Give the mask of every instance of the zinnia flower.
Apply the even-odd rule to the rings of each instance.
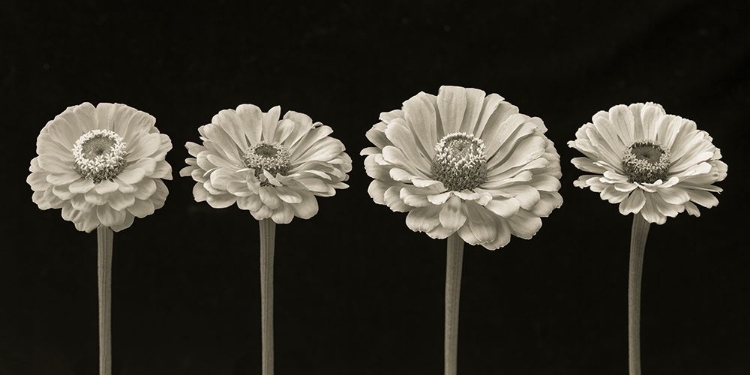
[[[191,176],[196,182],[193,191],[196,202],[205,201],[214,208],[224,208],[236,203],[240,209],[247,210],[258,220],[270,218],[277,224],[289,223],[295,216],[305,219],[311,218],[319,211],[315,196],[333,196],[336,189],[346,188],[347,172],[351,171],[351,160],[340,141],[330,136],[332,129],[318,122],[313,123],[310,117],[305,114],[289,111],[279,121],[280,109],[277,105],[265,113],[254,105],[244,104],[235,109],[223,110],[213,117],[211,124],[198,127],[204,145],[188,142],[186,146],[192,158],[185,159],[188,166],[179,171],[181,176]]]
[[[73,222],[77,230],[89,232],[102,225],[117,231],[130,227],[136,217],[142,218],[162,207],[169,192],[161,179],[171,179],[171,167],[165,160],[166,153],[172,148],[169,136],[159,133],[153,116],[123,104],[100,103],[95,108],[90,102],[68,108],[45,125],[37,139],[37,157],[32,159],[27,182],[34,192],[32,198],[41,210],[61,208],[63,219]]]
[[[407,212],[406,225],[414,231],[427,233],[430,237],[444,239],[456,232],[468,244],[478,244],[492,250],[508,245],[511,234],[528,240],[541,228],[541,220],[562,204],[559,179],[561,175],[558,155],[553,144],[544,134],[547,130],[541,119],[520,114],[517,108],[496,94],[487,95],[481,90],[443,85],[436,96],[421,92],[403,103],[403,109],[380,114],[380,121],[367,132],[367,138],[376,146],[364,149],[366,171],[373,179],[368,190],[375,203],[387,205],[394,212]]]
[[[694,217],[701,215],[696,204],[708,208],[718,205],[718,200],[712,193],[720,193],[722,189],[712,184],[724,180],[727,174],[727,165],[721,161],[721,151],[712,144],[712,138],[704,131],[697,130],[694,121],[667,114],[658,103],[636,103],[628,106],[622,105],[613,106],[608,112],[601,111],[594,115],[591,123],[584,124],[576,134],[576,139],[567,144],[583,153],[585,157],[573,158],[572,162],[578,169],[595,174],[582,176],[573,184],[581,188],[589,188],[611,203],[618,203],[621,214],[639,214],[650,223],[664,224],[667,217],[674,217],[685,210]]]

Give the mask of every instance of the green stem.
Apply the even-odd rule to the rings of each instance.
[[[259,220],[260,232],[260,258],[261,312],[262,328],[261,332],[262,338],[262,375],[273,375],[274,371],[273,317],[273,268],[274,254],[275,234],[276,224],[270,219]]]
[[[461,275],[462,271],[463,254],[464,242],[456,232],[447,239],[446,272],[445,297],[445,316],[444,349],[444,371],[445,375],[457,375],[458,325]]]
[[[113,231],[108,227],[100,225],[97,229],[98,257],[98,297],[99,319],[99,371],[100,375],[111,375],[111,278],[113,247]]]
[[[645,247],[650,223],[645,220],[640,214],[636,213],[633,220],[631,236],[628,295],[628,327],[629,349],[629,375],[641,375],[640,347],[640,305],[642,272]]]

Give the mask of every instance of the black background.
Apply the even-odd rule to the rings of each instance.
[[[747,374],[750,370],[750,282],[747,244],[747,128],[750,99],[750,12],[746,3],[667,2],[591,4],[538,2],[469,4],[428,1],[357,4],[347,1],[302,4],[208,1],[200,3],[103,6],[93,1],[37,3],[3,2],[0,6],[2,105],[2,245],[0,263],[0,374],[96,374],[97,366],[96,234],[80,233],[55,210],[39,211],[25,182],[39,129],[67,107],[85,102],[122,102],[156,116],[158,129],[171,137],[174,147],[167,157],[175,172],[166,206],[115,236],[113,283],[113,374],[260,374],[260,337],[258,225],[249,214],[234,207],[218,210],[192,200],[192,180],[176,176],[184,164],[186,141],[198,141],[197,127],[207,123],[217,111],[244,103],[300,111],[332,127],[354,160],[349,189],[319,200],[319,215],[276,228],[276,374],[439,374],[442,370],[445,243],[407,229],[404,216],[371,202],[360,150],[369,145],[364,135],[382,112],[400,108],[402,102],[422,90],[434,94],[443,83],[477,88],[502,95],[526,114],[543,118],[562,157],[564,206],[554,212],[531,242],[514,237],[508,247],[493,252],[469,246],[465,254],[460,317],[459,372],[465,374],[627,374],[627,277],[630,218],[620,215],[615,206],[571,184],[580,173],[568,161],[579,154],[565,145],[594,113],[620,103],[655,101],[710,133],[730,168],[719,205],[697,218],[682,214],[660,226],[652,225],[645,259],[642,322],[642,351],[644,374]]]

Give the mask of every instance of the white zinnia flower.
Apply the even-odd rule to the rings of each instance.
[[[136,217],[143,218],[164,205],[168,191],[161,179],[171,179],[171,167],[165,160],[166,153],[172,148],[169,136],[159,133],[153,116],[123,104],[100,103],[95,107],[88,102],[77,106],[70,107],[46,124],[37,139],[37,157],[32,159],[27,182],[34,192],[32,198],[40,209],[61,208],[63,218],[74,223],[77,230],[89,232],[102,225],[117,231],[130,227]]]
[[[186,159],[188,166],[180,171],[180,176],[191,176],[197,182],[192,191],[197,202],[205,201],[214,208],[224,208],[236,203],[240,209],[249,210],[255,219],[260,220],[271,218],[276,224],[290,223],[294,216],[307,219],[315,215],[319,209],[315,196],[333,196],[336,189],[346,188],[347,173],[351,171],[351,158],[344,152],[346,147],[338,140],[329,136],[333,129],[318,122],[314,123],[306,114],[288,111],[280,121],[280,107],[275,107],[264,113],[254,105],[244,104],[235,109],[223,110],[213,117],[211,123],[198,128],[203,145],[190,142],[186,144],[189,154],[195,157]]]
[[[613,106],[608,112],[600,111],[592,117],[593,123],[584,124],[576,133],[576,140],[568,142],[569,146],[581,152],[587,157],[572,158],[572,163],[580,170],[596,174],[582,176],[573,184],[581,188],[589,188],[611,203],[618,203],[621,214],[639,214],[650,223],[664,224],[667,217],[674,217],[685,210],[692,215],[699,216],[700,212],[695,204],[708,208],[718,205],[718,200],[711,192],[720,193],[722,189],[712,184],[724,180],[727,174],[727,165],[721,161],[721,151],[712,144],[712,138],[704,131],[699,131],[693,121],[677,116],[667,114],[658,103],[636,103],[628,106],[622,105]]]
[[[367,190],[374,201],[398,212],[408,212],[406,223],[410,229],[426,233],[433,238],[446,238],[456,232],[467,243],[481,245],[491,250],[508,245],[511,234],[528,240],[541,228],[541,219],[563,203],[559,192],[561,175],[558,155],[553,144],[544,134],[547,130],[541,119],[520,114],[517,108],[496,94],[486,95],[482,90],[442,86],[437,96],[421,92],[403,103],[403,109],[381,113],[379,123],[366,133],[368,138],[375,146],[364,149],[366,172],[374,179]]]

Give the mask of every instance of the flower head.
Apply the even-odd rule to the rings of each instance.
[[[37,139],[37,157],[32,159],[27,182],[34,192],[32,198],[40,209],[60,208],[64,219],[73,222],[78,230],[90,232],[101,225],[111,227],[115,232],[132,226],[135,217],[141,218],[151,214],[164,204],[168,191],[161,179],[171,179],[171,167],[165,160],[166,154],[172,147],[169,137],[159,133],[153,116],[122,104],[99,103],[95,108],[90,102],[68,108],[49,122],[42,130]]]
[[[191,176],[196,182],[193,191],[196,202],[206,201],[213,208],[224,208],[236,203],[240,209],[247,210],[258,220],[270,218],[277,224],[289,223],[295,216],[305,219],[311,218],[319,211],[315,196],[333,196],[336,189],[346,188],[347,173],[351,171],[351,160],[340,141],[329,136],[332,132],[332,128],[313,121],[305,114],[289,111],[279,120],[280,108],[275,107],[265,113],[254,105],[244,104],[235,109],[223,110],[213,117],[212,123],[198,128],[203,144],[188,142],[186,146],[192,158],[185,159],[188,166],[179,171],[181,176]]]
[[[621,214],[639,214],[650,223],[664,224],[667,217],[673,217],[686,210],[690,215],[700,216],[697,204],[707,208],[718,205],[718,199],[711,193],[723,191],[713,183],[726,179],[727,165],[721,161],[721,152],[712,143],[712,139],[706,132],[698,130],[694,122],[681,117],[667,114],[660,105],[653,103],[636,103],[628,106],[622,105],[613,106],[608,112],[601,111],[594,115],[591,123],[584,124],[576,134],[576,139],[567,143],[586,156],[572,159],[572,163],[580,170],[595,174],[582,176],[573,184],[581,188],[589,188],[611,203],[618,203]]]
[[[367,137],[376,146],[364,149],[366,172],[373,178],[368,191],[373,200],[397,212],[408,212],[406,223],[411,230],[427,233],[432,238],[445,238],[456,232],[467,243],[480,245],[492,250],[508,245],[511,235],[527,239],[531,238],[541,227],[541,220],[562,204],[559,179],[561,175],[558,155],[552,142],[544,135],[546,129],[541,119],[520,114],[517,108],[496,94],[485,95],[482,90],[442,86],[437,96],[421,92],[403,103],[403,109],[380,114],[380,121],[367,132]]]

